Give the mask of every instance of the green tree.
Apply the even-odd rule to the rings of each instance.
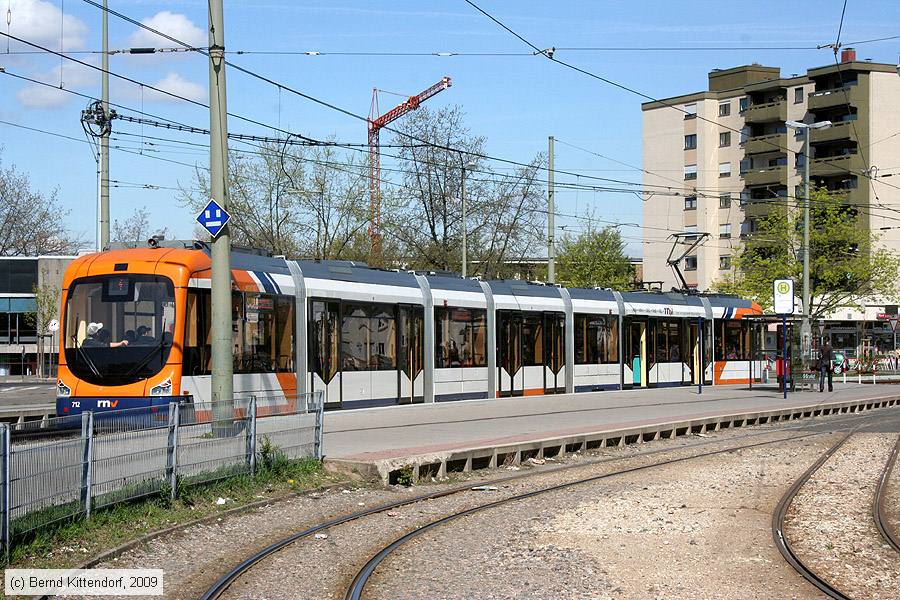
[[[820,189],[813,189],[810,198],[810,257],[811,319],[820,318],[842,307],[861,307],[866,299],[896,297],[898,270],[896,256],[878,244],[879,236],[871,231],[858,211],[847,205],[845,197]],[[772,310],[773,279],[790,278],[797,282],[798,295],[802,279],[802,212],[782,204],[772,204],[767,215],[757,220],[756,230],[746,240],[736,257],[734,273],[714,285],[718,291],[733,293],[754,301],[768,311]]]
[[[602,229],[595,229],[591,227],[578,236],[567,235],[561,239],[557,256],[558,282],[565,286],[586,288],[599,287],[608,287],[616,289],[631,289],[634,284],[634,268],[625,252],[625,244],[619,231],[613,227],[606,227]]]

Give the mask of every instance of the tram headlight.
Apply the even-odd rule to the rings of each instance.
[[[167,378],[166,380],[159,384],[151,388],[150,393],[151,396],[170,396],[172,392],[172,383],[171,378]]]
[[[69,397],[71,394],[71,389],[60,380],[57,380],[57,397]]]

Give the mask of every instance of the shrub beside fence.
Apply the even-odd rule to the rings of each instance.
[[[6,552],[13,541],[35,531],[81,516],[90,519],[92,510],[152,495],[166,494],[174,498],[179,488],[256,472],[258,453],[276,447],[286,459],[322,458],[323,395],[319,392],[307,395],[236,398],[230,411],[221,404],[189,402],[157,407],[96,412],[29,423],[0,426],[0,486],[0,542]]]

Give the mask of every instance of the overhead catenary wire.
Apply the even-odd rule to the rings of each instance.
[[[640,91],[587,70],[571,63],[561,60],[554,56],[553,48],[541,49],[470,0],[463,0],[468,4],[490,20],[534,50],[536,56],[543,56],[553,62],[589,77],[636,95],[650,101],[683,113],[689,114],[685,109],[670,102],[656,98]],[[740,130],[734,128],[693,113],[694,118],[740,134]],[[767,140],[765,143],[780,151],[790,154],[795,154],[799,152]],[[857,173],[848,168],[841,168],[848,173],[874,180],[869,173]],[[896,186],[880,180],[880,183],[900,190],[900,186]]]
[[[269,84],[280,88],[297,96],[360,121],[368,123],[367,117],[318,98],[227,60],[224,60],[226,65],[240,72]],[[384,126],[385,130],[430,146],[435,148],[467,155],[476,158],[530,168],[529,163],[473,152],[463,148],[455,148],[429,141],[390,126]],[[99,3],[94,0],[81,0],[84,2],[136,26],[146,30],[183,47],[190,48],[203,55],[209,55],[204,49],[195,47],[181,40],[113,9],[105,8]],[[581,174],[582,177],[615,183],[639,186],[643,184]],[[555,168],[554,173],[577,177],[576,173],[561,171]],[[654,186],[666,188],[670,186]]]

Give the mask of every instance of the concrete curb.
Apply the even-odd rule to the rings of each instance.
[[[500,439],[493,443],[420,452],[409,448],[410,454],[367,459],[359,457],[325,459],[326,469],[344,473],[355,472],[365,478],[378,478],[385,486],[395,480],[403,469],[411,468],[414,480],[430,477],[444,477],[449,472],[467,472],[478,469],[518,464],[530,458],[556,457],[572,452],[672,438],[688,434],[834,414],[860,412],[864,410],[900,405],[900,395],[888,395],[880,397],[796,406],[780,409],[722,414],[625,426],[518,440]]]

